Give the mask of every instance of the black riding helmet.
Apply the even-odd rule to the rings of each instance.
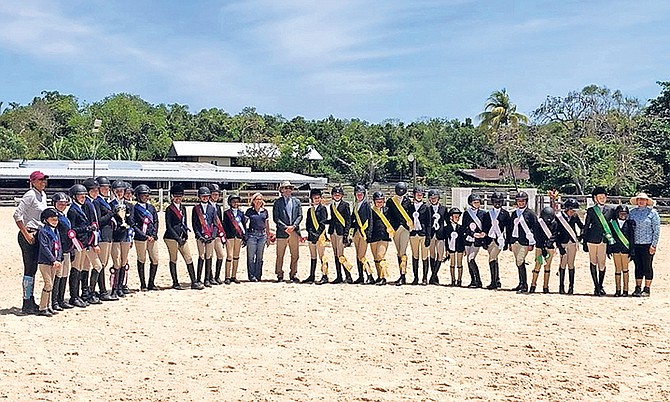
[[[476,201],[480,201],[481,203],[481,196],[478,194],[474,193],[469,195],[467,201],[469,205],[473,205],[471,204]]]
[[[373,199],[373,201],[379,200],[383,200],[384,198],[383,192],[377,191],[375,192],[374,192],[372,197]]]
[[[501,192],[493,192],[491,195],[491,200],[494,204],[496,202],[500,202],[504,201],[505,197],[505,195]]]
[[[622,212],[626,212],[624,213],[629,214],[629,210],[628,206],[624,205],[625,204],[621,204],[617,206],[615,210],[615,214],[618,218],[618,215]]]
[[[342,187],[340,186],[336,186],[338,187],[333,187],[331,190],[331,195],[338,194],[343,195],[344,193],[344,191]]]
[[[100,176],[96,178],[97,183],[98,181],[99,186],[109,186],[111,185],[110,181],[107,177],[103,176]]]
[[[528,201],[529,197],[527,193],[523,191],[521,191],[517,193],[515,197],[515,200],[523,200]]]
[[[231,194],[230,196],[229,194],[227,201],[229,205],[232,204],[232,201],[236,200],[239,202],[241,202],[241,197],[237,194]]]
[[[211,195],[211,191],[209,187],[205,186],[200,186],[197,193],[198,197],[205,196],[209,196]]]
[[[70,197],[74,197],[73,198],[77,195],[86,195],[88,192],[85,186],[81,184],[74,184],[69,190]]]
[[[361,193],[365,194],[367,190],[366,190],[365,186],[361,184],[357,184],[354,189],[354,193]]]
[[[70,199],[67,194],[66,194],[62,192],[58,192],[54,194],[53,193],[52,200],[53,204],[55,204],[58,202],[64,201],[66,202],[70,202]]]
[[[180,185],[173,185],[170,189],[170,195],[173,196],[183,196],[184,194],[184,188]]]
[[[322,191],[319,189],[310,189],[310,198],[312,198],[314,196],[319,195],[317,196],[322,196]]]
[[[96,179],[92,178],[88,178],[82,183],[88,192],[89,191],[93,189],[99,188],[100,186]]]
[[[554,221],[555,217],[555,212],[553,208],[551,207],[545,207],[541,210],[540,214],[540,218],[547,223],[550,223]]]
[[[215,183],[212,183],[207,186],[209,189],[211,194],[212,193],[220,193],[220,187],[219,185]]]
[[[46,219],[53,217],[58,217],[58,213],[56,209],[52,207],[49,207],[42,211],[40,215],[40,219],[42,223],[46,223]]]
[[[408,186],[407,183],[403,182],[398,182],[395,186],[395,194],[399,196],[402,196],[406,194],[408,190]]]
[[[575,210],[580,208],[580,204],[579,203],[576,199],[572,198],[569,198],[565,200],[563,204],[563,208],[566,210],[571,209],[575,209]]]
[[[451,216],[457,214],[457,215],[461,215],[462,213],[459,208],[455,207],[454,207],[449,210],[448,215]]]
[[[144,194],[149,194],[151,193],[151,189],[147,185],[143,184],[141,184],[137,186],[134,191],[135,195],[138,196]]]
[[[438,190],[434,189],[430,189],[428,192],[428,196],[429,198],[437,196],[439,199],[440,195],[440,194]]]
[[[111,185],[112,190],[123,189],[127,188],[127,186],[125,182],[120,180],[115,180]]]

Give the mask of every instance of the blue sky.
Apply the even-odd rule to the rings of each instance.
[[[235,115],[245,106],[255,106],[259,113],[318,119],[333,115],[340,118],[360,118],[375,123],[388,118],[409,122],[424,117],[475,118],[491,92],[505,87],[520,112],[531,113],[548,95],[561,96],[590,84],[604,85],[645,101],[660,94],[656,81],[669,80],[670,2],[665,0],[633,1],[591,1],[587,0],[535,1],[400,0],[320,1],[290,0],[202,1],[103,1],[99,0],[37,1],[0,1],[0,101],[27,103],[45,89],[76,95],[81,101],[94,102],[119,91],[136,94],[152,103],[186,103],[192,112],[215,106]]]

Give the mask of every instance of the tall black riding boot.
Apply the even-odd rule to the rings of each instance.
[[[413,282],[412,280],[411,284],[414,285],[418,285],[419,281],[419,259],[417,258],[412,258]]]
[[[344,264],[340,264],[342,265],[343,272],[345,276],[345,280],[344,278],[345,283],[349,284],[353,284],[353,279],[349,270],[347,269],[346,268]]]
[[[479,268],[475,260],[472,260],[473,272],[474,273],[476,282],[475,283],[475,288],[481,288],[483,287],[481,279],[480,272]]]
[[[203,283],[205,287],[211,287],[211,281],[213,280],[212,265],[212,258],[206,258],[204,261],[204,281]]]
[[[99,275],[98,271],[94,269],[91,269],[90,274],[90,282],[87,282],[86,291],[87,297],[84,299],[91,304],[100,304],[102,303],[93,290],[93,289],[97,283],[97,279]],[[88,277],[90,271],[84,271],[84,276]],[[82,292],[82,298],[84,293]],[[90,283],[90,285],[87,284]]]
[[[202,276],[204,265],[204,259],[198,258],[197,267],[196,283],[202,284]],[[204,289],[204,284],[203,287]]]
[[[439,285],[439,272],[442,262],[443,261],[435,260],[434,263],[434,279],[433,284],[435,285]]]
[[[501,287],[500,272],[499,261],[496,260],[495,263],[496,281],[496,289],[500,289],[502,286]]]
[[[603,269],[598,272],[598,282],[599,296],[604,296],[607,294],[606,293],[603,286],[606,270],[604,267]]]
[[[430,259],[424,259],[422,262],[422,276],[421,285],[427,285],[428,283],[429,260]]]
[[[187,264],[187,269],[189,276],[189,277],[191,284],[191,289],[201,290],[205,287],[197,280],[194,265],[191,261],[191,263]]]
[[[575,273],[575,269],[568,269],[569,284],[567,293],[571,295],[574,294],[574,289]]]
[[[178,279],[177,268],[177,263],[175,262],[169,262],[169,269],[171,277],[173,284],[172,283],[172,288],[177,290],[181,290],[183,289],[180,284]]]
[[[103,267],[98,276],[98,284],[100,291],[99,297],[101,301],[117,301],[118,297],[113,293],[108,293],[106,285],[105,274],[105,268]]]
[[[91,291],[90,293],[89,279],[90,271],[81,271],[80,276],[80,284],[81,290],[80,294],[81,294],[80,298],[87,304],[91,304],[90,301]]]
[[[140,284],[140,290],[142,291],[146,291],[147,287],[145,277],[145,263],[143,262],[137,261],[137,267]]]
[[[80,299],[79,294],[80,281],[81,271],[74,268],[72,268],[69,275],[69,279],[70,299],[69,303],[73,306],[83,308],[87,305]]]
[[[54,281],[52,290],[50,303],[52,310],[57,311],[61,311],[63,310],[60,306],[58,302],[60,293],[60,283],[62,279],[62,278],[58,277],[54,277]]]
[[[315,279],[316,269],[318,260],[316,259],[310,259],[310,273],[308,277],[304,280],[301,282],[309,284],[314,283]]]
[[[496,282],[497,278],[496,267],[496,262],[498,261],[489,261],[489,265],[491,277],[491,282],[486,288],[490,290],[495,290],[497,287]]]
[[[471,288],[476,288],[477,286],[477,282],[476,273],[474,268],[475,262],[471,260],[468,259],[467,263],[471,280],[470,284],[466,287]]]
[[[330,283],[334,284],[339,284],[343,283],[342,272],[342,267],[340,262],[338,258],[335,258],[335,261],[334,261],[336,269],[336,273],[337,275],[335,280]]]
[[[155,279],[157,274],[158,264],[150,264],[149,267],[149,276],[148,287],[147,285],[148,290],[155,291],[160,290],[155,284]]]
[[[222,259],[217,259],[215,265],[215,273],[214,282],[217,284],[223,284],[223,282],[220,278],[221,273],[224,260]]]
[[[594,286],[594,294],[595,296],[599,296],[600,294],[597,265],[593,264],[590,264],[590,271],[592,278],[592,279]]]
[[[357,262],[358,278],[352,283],[357,284],[364,284],[365,279],[364,276],[364,271],[363,262],[359,260],[357,260]]]
[[[526,265],[525,263],[517,267],[519,268],[518,269],[519,277],[520,282],[516,290],[519,293],[527,293],[528,291],[527,276]]]
[[[69,279],[65,277],[61,277],[61,279],[59,283],[59,293],[58,302],[59,306],[63,309],[70,309],[74,307],[69,303],[65,300],[65,294],[68,280]]]
[[[525,271],[525,264],[521,265],[523,266],[517,266],[518,274],[519,281],[517,286],[511,289],[513,291],[520,291],[522,288],[523,283],[522,280],[522,270]]]
[[[117,269],[115,282],[116,282],[115,288],[116,286],[116,292],[115,292],[117,297],[121,298],[126,296],[126,294],[123,289],[124,288],[125,280],[127,273],[127,272],[124,267],[122,267]]]
[[[565,278],[565,269],[563,268],[559,268],[559,294],[565,294],[565,288],[564,284]]]

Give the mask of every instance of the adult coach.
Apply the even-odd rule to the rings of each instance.
[[[280,184],[279,190],[281,194],[280,198],[276,200],[273,206],[273,219],[276,225],[277,249],[275,274],[276,273],[278,282],[283,282],[283,261],[285,252],[288,245],[291,255],[289,276],[291,281],[295,283],[299,282],[297,275],[297,267],[299,256],[299,243],[300,235],[299,226],[303,218],[301,204],[298,198],[291,196],[294,188],[290,181],[285,181]]]
[[[42,223],[40,219],[41,212],[47,208],[47,197],[45,192],[48,176],[40,171],[34,171],[29,178],[31,188],[23,195],[13,216],[19,229],[18,238],[18,243],[21,249],[24,267],[24,274],[22,283],[23,287],[23,297],[22,312],[26,314],[38,313],[38,307],[34,300],[33,292],[36,272],[37,272],[37,259],[38,247],[36,239],[37,231],[42,227]]]
[[[660,234],[660,218],[657,210],[653,208],[656,202],[644,193],[640,193],[630,200],[631,204],[638,206],[630,211],[629,218],[635,221],[633,253],[633,259],[635,266],[635,273],[636,285],[633,296],[638,297],[649,297],[653,274],[652,264],[658,243]],[[644,280],[644,289],[641,288]]]

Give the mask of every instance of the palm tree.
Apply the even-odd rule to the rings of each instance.
[[[528,117],[523,114],[516,111],[516,105],[511,102],[505,88],[493,92],[488,99],[484,111],[478,115],[480,122],[480,127],[486,127],[494,136],[497,144],[501,146],[505,153],[517,191],[518,187],[510,156],[508,143],[514,139],[514,134],[518,133],[519,123],[528,123]]]

